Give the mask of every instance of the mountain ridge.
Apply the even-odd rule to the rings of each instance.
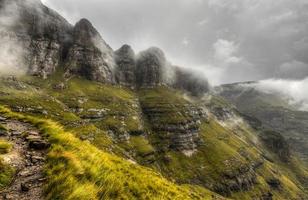
[[[7,159],[19,148],[18,144],[9,138],[21,138],[24,142],[24,148],[33,151],[30,144],[42,145],[47,143],[48,153],[41,158],[44,162],[44,166],[43,195],[32,200],[51,199],[226,199],[260,200],[287,199],[302,200],[307,198],[307,168],[290,152],[289,147],[279,132],[268,131],[258,128],[264,123],[252,116],[245,116],[240,112],[239,107],[221,96],[211,93],[211,87],[206,79],[195,72],[170,64],[163,51],[155,46],[136,54],[129,45],[123,45],[120,49],[113,51],[89,21],[83,18],[73,26],[60,16],[51,11],[37,0],[15,1],[0,0],[0,3],[7,2],[13,4],[12,11],[18,8],[23,19],[17,20],[17,27],[4,30],[19,41],[26,50],[26,60],[27,74],[19,76],[0,76],[0,189],[9,188],[13,184],[22,195],[30,195],[35,188],[31,182],[37,183],[38,179],[32,179],[23,183],[15,182],[14,176],[23,177],[23,173]],[[10,128],[11,119],[18,125],[25,123],[29,127],[37,127],[36,133],[25,130]],[[36,160],[17,153],[17,157],[32,165]],[[11,198],[6,193],[3,198]]]

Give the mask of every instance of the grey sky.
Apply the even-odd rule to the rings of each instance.
[[[117,49],[124,43],[130,44],[137,52],[152,46],[157,46],[163,49],[171,63],[189,68],[197,68],[203,71],[213,84],[242,81],[266,79],[276,77],[287,79],[303,79],[308,76],[308,0],[176,0],[42,0],[45,4],[58,11],[73,24],[80,18],[88,18],[101,33],[106,42],[110,44],[113,49]]]

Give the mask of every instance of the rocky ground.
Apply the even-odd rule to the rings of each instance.
[[[16,173],[14,178],[12,182],[9,187],[0,192],[0,199],[9,200],[38,200],[43,199],[43,192],[42,187],[45,180],[43,172],[43,167],[45,160],[46,150],[49,146],[49,144],[40,134],[38,130],[28,124],[17,121],[4,118],[0,117],[0,123],[7,127],[8,131],[0,136],[1,139],[7,140],[14,145],[11,152],[3,156],[4,161],[12,166],[16,169]]]

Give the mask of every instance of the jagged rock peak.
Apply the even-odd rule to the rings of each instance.
[[[84,18],[83,18],[75,24],[74,29],[74,42],[80,45],[93,45],[94,39],[98,37],[101,37],[97,30],[95,29],[90,21]]]
[[[148,49],[139,53],[137,57],[136,72],[137,87],[153,87],[164,84],[164,74],[163,74],[167,64],[167,61],[164,52],[160,49],[156,47],[152,47]]]
[[[114,56],[113,51],[108,44],[104,41],[99,33],[87,19],[82,19],[74,25],[73,36],[73,42],[68,51],[66,62],[66,76],[77,75],[93,80],[106,83],[113,83],[113,77],[112,70],[115,65],[114,60]]]
[[[135,53],[131,46],[127,44],[124,44],[122,47],[115,51],[115,54],[120,58],[124,58],[133,59],[131,58],[135,59]]]
[[[135,73],[136,67],[135,54],[134,50],[128,45],[126,44],[116,51],[115,52],[115,59],[116,63],[115,78],[116,82],[119,84],[130,87],[135,87],[136,79]]]

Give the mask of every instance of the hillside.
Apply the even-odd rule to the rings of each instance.
[[[308,113],[300,110],[295,106],[290,104],[288,100],[282,96],[278,94],[263,92],[254,87],[254,83],[248,84],[236,84],[224,85],[216,89],[218,93],[236,105],[238,110],[244,115],[254,121],[258,121],[262,124],[259,126],[278,132],[284,136],[294,151],[300,156],[303,161],[307,163],[308,141]]]
[[[28,76],[16,80],[11,78],[2,78],[0,104],[21,114],[15,114],[2,107],[2,117],[16,119],[38,128],[48,139],[52,146],[47,156],[44,173],[48,177],[45,183],[45,193],[48,198],[54,198],[57,194],[60,199],[81,198],[98,199],[105,195],[120,195],[115,197],[146,199],[148,195],[151,199],[165,194],[164,199],[171,198],[177,195],[187,199],[211,199],[209,193],[205,188],[230,198],[239,199],[249,199],[253,197],[287,199],[292,198],[296,199],[305,198],[300,177],[306,177],[307,173],[304,168],[297,164],[296,158],[291,155],[289,164],[280,161],[279,156],[270,150],[266,150],[259,140],[255,131],[233,111],[233,107],[219,99],[210,98],[189,97],[179,90],[163,87],[135,91],[128,88],[109,85],[86,80],[81,78],[76,78],[66,81],[62,80],[56,75],[45,80]],[[130,181],[125,178],[129,185],[121,189],[110,188],[110,193],[104,190],[105,186],[126,184],[119,178],[128,173],[133,180],[144,180],[142,185],[130,186]],[[89,185],[93,194],[84,193],[78,186],[84,187],[83,183]],[[65,88],[60,90],[54,87],[60,81],[65,83]],[[141,186],[147,182],[142,177],[141,168],[146,174],[149,186]],[[98,188],[90,185],[100,180],[104,181]],[[164,182],[163,186],[154,184],[155,179]],[[59,184],[63,179],[72,179],[73,183],[66,182]],[[126,188],[134,187],[136,191],[131,194]],[[108,168],[110,179],[102,174]],[[146,188],[151,186],[154,193],[150,193]],[[73,197],[69,196],[71,190],[76,192]],[[119,182],[108,184],[108,180]],[[47,185],[58,185],[57,189]],[[152,177],[151,173],[160,174]],[[186,186],[178,186],[174,184],[183,184]],[[138,173],[133,172],[137,168]],[[58,177],[58,173],[64,174]],[[2,124],[7,125],[5,120]],[[94,166],[103,167],[98,169]],[[101,162],[105,164],[96,164]]]

